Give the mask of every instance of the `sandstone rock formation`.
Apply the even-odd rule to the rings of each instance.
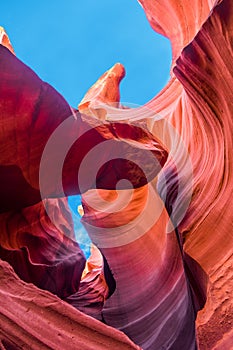
[[[144,107],[133,111],[124,110],[118,111],[111,107],[106,107],[108,120],[146,120],[151,130],[158,137],[170,148],[170,155],[179,170],[179,180],[181,184],[179,191],[179,199],[185,202],[187,193],[191,190],[192,195],[190,203],[184,217],[178,203],[173,203],[173,218],[176,220],[185,242],[184,246],[186,251],[201,264],[210,277],[208,297],[205,309],[199,313],[197,320],[197,326],[199,338],[200,349],[224,348],[231,348],[232,302],[232,240],[231,229],[233,220],[229,203],[232,195],[232,152],[231,85],[232,49],[231,28],[232,6],[229,1],[209,2],[194,1],[191,11],[189,2],[182,1],[182,5],[174,1],[141,1],[150,22],[153,28],[171,39],[173,50],[173,64],[174,70],[171,74],[171,80],[164,90]],[[177,130],[188,150],[189,158],[184,151],[184,146],[174,132],[173,127]],[[169,169],[171,165],[167,162],[164,172],[169,174]],[[178,61],[176,61],[182,50],[187,44]],[[166,9],[171,16],[164,16]],[[171,175],[167,182],[173,183]],[[211,11],[213,4],[217,6]],[[92,101],[92,106],[96,103]]]
[[[231,349],[233,345],[232,324],[232,226],[233,220],[230,202],[233,190],[232,173],[232,81],[233,5],[231,1],[196,0],[191,4],[185,0],[140,0],[148,19],[155,30],[170,38],[174,50],[170,83],[152,101],[137,109],[126,108],[120,104],[118,86],[124,75],[124,69],[119,63],[97,81],[78,106],[82,116],[69,106],[58,93],[42,81],[2,45],[12,49],[5,33],[0,29],[0,77],[1,140],[2,144],[0,181],[1,201],[0,272],[1,276],[0,299],[0,346],[4,349],[20,348],[31,349],[68,349],[71,344],[74,349],[140,349],[196,349],[195,317],[197,312],[205,303],[207,275],[209,282],[206,306],[198,314],[196,324],[199,349]],[[92,239],[102,253],[103,259],[92,256],[84,272],[85,259],[74,237],[69,210],[65,199],[60,197],[82,191],[84,214],[82,220]],[[84,162],[86,177],[77,178],[76,169]],[[96,153],[85,161],[85,156],[97,149],[100,161],[96,162]],[[129,181],[120,182],[119,189],[114,186],[125,176]],[[56,134],[59,125],[65,125],[61,133]],[[97,148],[106,141],[109,147]],[[61,150],[65,153],[60,166]],[[125,156],[124,161],[118,159],[120,154]],[[58,148],[57,137],[63,146]],[[95,186],[92,179],[96,175],[97,179]]]
[[[140,349],[135,345],[122,333],[80,312],[50,293],[37,288],[33,285],[24,282],[18,278],[8,263],[1,261],[0,268],[1,287],[0,292],[1,303],[0,310],[1,317],[0,330],[0,344],[2,349],[70,349],[70,348],[87,350],[94,349],[101,349],[101,350],[113,348],[126,349]]]
[[[146,174],[130,160],[110,159],[111,163],[98,172],[97,187],[104,188],[115,188],[115,184],[125,175],[136,188],[142,186],[156,175],[167,159],[167,152],[149,132],[133,125],[127,124],[124,129],[120,123],[99,123],[93,126],[93,121],[70,108],[64,99],[50,86],[42,81],[26,66],[15,57],[4,45],[0,45],[0,68],[1,139],[2,147],[0,171],[1,182],[0,189],[1,193],[0,218],[1,231],[0,246],[1,266],[4,273],[2,280],[8,275],[10,281],[15,278],[12,284],[5,284],[9,290],[10,298],[4,302],[6,291],[2,289],[1,300],[3,307],[1,322],[2,347],[21,348],[23,343],[28,348],[39,349],[49,347],[65,349],[67,339],[60,343],[60,336],[73,340],[72,328],[64,329],[54,315],[50,332],[46,328],[46,318],[40,330],[39,342],[34,332],[40,325],[36,314],[46,313],[39,297],[30,319],[31,332],[24,321],[29,319],[25,314],[25,318],[21,317],[22,323],[17,320],[25,302],[36,298],[38,290],[21,283],[17,284],[18,279],[3,261],[9,262],[22,280],[47,290],[94,317],[102,319],[101,313],[104,300],[114,291],[106,283],[104,276],[107,266],[96,265],[89,261],[90,270],[84,276],[85,258],[74,238],[72,221],[66,198],[56,198],[71,194],[78,193],[92,187],[93,175],[92,162],[88,162],[84,175],[81,179],[77,179],[76,174],[77,166],[91,149],[103,141],[111,140],[111,147],[105,148],[101,159],[107,158],[114,150],[121,154],[127,153],[146,166]],[[139,348],[112,328],[109,341],[100,340],[99,349],[125,346],[129,348]],[[95,340],[91,340],[84,345],[83,334],[72,342],[77,348],[93,349]],[[58,169],[61,153],[67,145],[67,138],[69,147],[73,145],[62,161],[63,170]],[[69,306],[60,300],[53,313],[64,319],[61,308]],[[55,140],[55,145],[46,149],[45,144],[50,145],[48,141],[57,129],[61,132]],[[21,297],[16,301],[15,292],[16,288],[22,289],[22,293],[25,297]],[[62,329],[51,342],[51,334],[57,327]],[[2,43],[11,46],[4,33]],[[92,320],[88,327],[98,323]],[[107,330],[107,326],[101,325],[102,329]],[[114,336],[121,337],[115,342]],[[11,318],[12,310],[16,312]],[[143,141],[145,148],[140,147]],[[17,321],[20,325],[15,329]],[[71,311],[75,314],[75,308]],[[98,337],[103,338],[101,333]]]

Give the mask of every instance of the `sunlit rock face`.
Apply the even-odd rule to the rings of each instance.
[[[139,2],[143,8],[150,24],[155,31],[167,37],[171,40],[173,55],[173,62],[175,65],[175,61],[179,56],[184,47],[191,42],[209,16],[211,10],[218,1],[214,0],[194,0],[191,7],[189,0],[183,0],[179,2],[173,0],[165,1],[139,0]],[[170,15],[165,16],[166,13]]]
[[[170,165],[174,162],[178,171],[178,180],[180,184],[178,196],[180,202],[175,202],[173,190],[164,197],[162,185],[158,185],[159,193],[173,209],[173,218],[185,242],[185,251],[201,264],[210,277],[210,281],[207,304],[204,310],[198,315],[197,324],[200,348],[207,349],[226,347],[231,343],[232,308],[231,304],[232,296],[232,218],[230,202],[232,194],[232,134],[231,103],[232,49],[231,30],[232,4],[228,1],[219,2],[211,13],[213,2],[194,2],[191,9],[189,3],[165,2],[141,1],[152,27],[170,38],[173,46],[173,64],[174,68],[170,82],[164,90],[144,107],[133,111],[123,110],[119,112],[110,107],[106,107],[108,120],[146,120],[150,130],[170,149],[170,157],[164,168],[164,172],[172,189],[175,185]],[[151,118],[152,111],[164,119]],[[125,318],[120,326],[130,331],[125,325]],[[189,205],[178,208],[181,201]],[[114,296],[106,304],[106,313],[109,314],[107,308]],[[180,58],[176,61],[184,46],[188,46],[183,51]],[[167,7],[170,16],[163,16]],[[85,216],[89,221],[87,207]],[[125,308],[123,312],[127,313],[129,309]],[[117,318],[112,317],[113,324]],[[189,151],[187,156],[184,147]],[[176,25],[171,26],[172,20]],[[173,127],[179,134],[174,133]],[[140,338],[139,334],[133,336]]]
[[[14,53],[14,51],[9,39],[3,27],[0,26],[0,43],[6,47],[13,53]]]
[[[230,202],[233,193],[232,170],[232,78],[233,6],[231,0],[211,1],[165,1],[140,0],[152,28],[171,39],[173,54],[171,80],[161,93],[143,107],[132,109],[121,106],[118,86],[125,73],[122,65],[117,64],[100,78],[80,103],[79,109],[82,115],[70,107],[56,91],[43,82],[7,49],[13,50],[4,31],[0,30],[0,115],[0,130],[2,146],[1,158],[0,245],[0,344],[2,348],[67,349],[67,343],[75,349],[168,349],[175,350],[207,349],[231,349],[233,336],[232,331],[232,226],[233,220]],[[96,247],[92,249],[93,253],[87,263],[74,237],[71,216],[64,196],[81,192],[84,213],[82,221]],[[208,277],[210,281],[205,305]],[[84,176],[81,169],[84,163],[85,167]],[[77,178],[77,170],[82,174]]]
[[[194,39],[183,51],[174,68],[174,73],[178,80],[174,79],[169,87],[165,88],[162,94],[147,104],[168,119],[179,131],[188,146],[193,168],[193,184],[192,199],[187,212],[179,227],[185,238],[185,249],[192,257],[198,261],[208,274],[210,278],[208,298],[205,309],[198,315],[197,322],[200,349],[206,349],[232,347],[232,337],[231,333],[232,315],[232,225],[233,221],[230,203],[232,195],[232,100],[231,92],[232,62],[232,3],[228,1],[220,1],[211,14],[206,21],[198,33],[199,28],[193,26],[197,35]],[[187,16],[199,7],[193,2],[192,9],[186,9]],[[169,96],[176,96],[173,102]],[[203,1],[203,7],[199,6],[203,10],[205,6]],[[155,132],[157,127],[153,125]]]

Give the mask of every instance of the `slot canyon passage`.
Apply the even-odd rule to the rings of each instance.
[[[172,47],[172,64],[169,82],[158,95],[142,107],[128,108],[120,103],[119,85],[125,73],[123,66],[118,62],[92,86],[76,109],[70,106],[58,92],[38,77],[33,71],[17,58],[4,29],[0,29],[0,132],[1,136],[0,191],[0,349],[137,349],[152,350],[233,349],[232,281],[233,241],[232,234],[233,214],[231,203],[233,192],[233,135],[232,131],[233,95],[232,89],[233,75],[233,4],[231,0],[214,1],[210,0],[140,0],[152,29],[170,39]],[[87,261],[76,240],[67,197],[75,194],[82,194],[82,222],[92,241],[91,254]]]

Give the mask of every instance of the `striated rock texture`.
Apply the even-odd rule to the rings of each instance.
[[[202,167],[196,170],[197,177],[193,207],[196,220],[193,220],[191,215],[187,218],[186,229],[192,227],[187,236],[186,245],[187,251],[200,262],[210,276],[211,281],[208,301],[205,309],[198,319],[200,339],[200,347],[204,349],[212,348],[224,348],[228,342],[229,349],[233,346],[230,332],[233,323],[232,304],[232,265],[233,259],[232,238],[233,217],[230,205],[233,192],[232,168],[233,164],[232,151],[233,141],[232,126],[232,95],[231,91],[232,81],[232,38],[233,28],[232,23],[233,9],[232,2],[223,0],[213,11],[212,15],[205,24],[193,43],[183,53],[177,64],[176,75],[184,85],[190,100],[191,105],[195,113],[200,116],[197,121],[201,120],[202,138],[206,156]],[[195,152],[200,152],[200,145],[195,144]],[[204,49],[206,61],[202,60]],[[203,215],[197,215],[200,209]],[[211,330],[216,327],[215,333]],[[223,337],[223,345],[220,344]],[[198,200],[202,202],[198,205]],[[188,76],[192,78],[192,82]]]
[[[222,1],[214,0],[194,0],[191,7],[189,0],[183,0],[179,1],[171,0],[166,1],[164,0],[157,1],[149,0],[138,0],[144,9],[147,17],[153,29],[157,32],[169,38],[172,44],[173,58],[173,62],[175,65],[175,61],[179,56],[184,47],[191,42],[209,16],[210,12],[214,5]]]
[[[111,214],[101,211],[93,210],[87,203],[96,203],[100,198],[91,191],[82,197],[85,213],[82,220],[92,239],[99,248],[107,260],[116,283],[116,289],[112,296],[104,303],[103,316],[106,323],[123,331],[132,339],[144,349],[153,349],[165,347],[176,349],[180,348],[189,349],[195,349],[195,315],[196,309],[190,294],[191,290],[185,275],[181,252],[177,240],[176,234],[172,230],[168,235],[166,230],[169,217],[160,198],[151,187],[146,186],[141,189],[137,190],[131,203],[121,211],[116,211],[112,204],[111,209]],[[114,193],[102,191],[101,195],[109,202]],[[193,297],[202,298],[200,291]],[[130,193],[125,193],[124,196],[130,197]],[[201,278],[200,273],[196,278]]]
[[[168,37],[172,42],[173,58],[170,83],[151,101],[136,110],[120,106],[118,86],[125,73],[122,65],[117,64],[102,76],[86,95],[79,106],[80,113],[70,107],[58,93],[40,79],[11,53],[12,47],[4,32],[0,30],[0,118],[2,150],[0,158],[0,228],[0,258],[9,262],[14,269],[0,259],[0,344],[1,348],[56,349],[111,349],[163,349],[180,350],[202,349],[231,349],[233,344],[232,323],[232,296],[233,216],[230,203],[233,193],[232,81],[233,5],[231,0],[196,0],[192,2],[184,0],[140,0],[153,29]],[[84,212],[82,220],[92,239],[102,254],[103,260],[96,249],[84,269],[85,261],[77,243],[73,241],[73,230],[65,196],[81,192]],[[195,330],[196,313],[204,306],[206,295],[207,275],[209,282],[206,306],[198,313]]]
[[[78,291],[75,294],[71,295],[65,299],[68,303],[84,313],[102,321],[103,321],[102,312],[103,306],[110,293],[108,286],[105,279],[104,272],[104,264],[102,256],[99,250],[93,244],[91,247],[91,254],[86,264],[85,268],[83,272],[82,277]]]
[[[231,91],[232,77],[232,5],[230,1],[207,2],[195,1],[190,9],[190,3],[185,1],[141,1],[150,22],[154,29],[170,37],[173,47],[173,63],[174,69],[169,83],[159,95],[145,106],[135,110],[118,110],[111,106],[111,101],[106,101],[106,119],[111,120],[146,122],[151,131],[169,148],[169,159],[164,168],[167,187],[163,183],[163,178],[160,174],[157,188],[167,207],[171,207],[173,223],[177,225],[184,240],[185,251],[201,264],[210,277],[207,305],[198,315],[197,324],[200,349],[232,348],[232,230],[233,218],[230,203],[232,195],[232,101]],[[178,172],[178,189],[174,175],[172,163],[176,165]],[[175,60],[179,55],[184,45],[187,45],[177,62]],[[88,209],[85,217],[90,222]],[[170,16],[164,16],[168,8]],[[98,98],[96,98],[96,108],[98,108]],[[102,217],[101,226],[106,218]],[[138,271],[135,278],[138,283]],[[124,319],[120,325],[124,328]],[[150,218],[149,210],[146,219]],[[88,230],[93,234],[93,228]],[[210,12],[213,5],[214,9]]]
[[[196,349],[195,322],[196,312],[203,306],[205,299],[206,276],[199,266],[189,257],[183,253],[177,233],[172,226],[169,233],[169,206],[165,207],[156,189],[157,182],[156,178],[153,183],[136,190],[126,190],[122,191],[90,190],[82,196],[84,213],[82,221],[92,240],[99,248],[106,259],[113,275],[116,285],[116,289],[111,297],[104,303],[103,312],[103,318],[106,323],[121,330],[144,349],[170,348],[175,349]],[[103,75],[91,89],[84,98],[86,111],[89,115],[102,119],[104,114],[99,114],[100,108],[104,100],[110,106],[119,104],[118,93],[106,94],[114,85],[111,80],[120,81],[123,69],[119,69],[119,65],[115,65],[111,70]],[[176,176],[176,170],[174,165],[173,170],[173,176]],[[193,284],[192,275],[195,271],[195,280]],[[83,100],[79,107],[83,108]],[[91,95],[94,90],[96,95]]]
[[[0,327],[1,349],[71,349],[69,348],[89,350],[96,349],[100,350],[111,349],[141,349],[135,345],[122,333],[78,311],[60,299],[48,292],[40,290],[33,285],[22,282],[15,274],[10,266],[5,262],[1,261],[0,268],[0,276],[1,280],[0,295],[1,300],[0,307],[1,322]]]
[[[37,204],[33,206],[24,208],[20,211],[11,211],[0,214],[0,228],[1,232],[0,241],[0,253],[1,259],[9,262],[20,278],[27,282],[31,282],[41,288],[46,289],[62,298],[66,297],[78,290],[81,277],[85,264],[85,258],[81,250],[76,242],[74,242],[74,235],[71,216],[65,199],[52,199]],[[49,210],[53,212],[54,219],[56,226],[54,225],[45,209],[45,205],[49,205]]]
[[[172,108],[166,112],[168,118],[179,131],[188,146],[193,168],[193,183],[192,200],[183,221],[179,225],[185,237],[185,250],[200,263],[210,277],[210,283],[207,303],[205,308],[200,314],[197,320],[199,339],[199,345],[201,349],[232,348],[231,335],[232,321],[232,232],[233,218],[230,204],[232,196],[232,141],[232,98],[231,94],[232,76],[232,23],[233,9],[231,1],[219,1],[193,41],[184,49],[173,71],[183,86],[179,94],[180,84],[174,79],[171,84],[158,98],[150,102],[149,106],[161,114],[160,108],[165,106],[157,105],[160,99],[165,102],[166,93],[172,94],[176,93],[176,100]],[[187,185],[183,188],[187,191]]]

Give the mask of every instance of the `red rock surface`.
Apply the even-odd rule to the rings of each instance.
[[[119,107],[120,96],[119,85],[121,81],[125,75],[125,70],[123,66],[119,63],[117,63],[109,70],[102,75],[98,80],[89,90],[80,103],[78,107],[79,111],[88,115],[90,115],[99,119],[105,119],[106,115],[105,114],[105,109],[98,105],[108,103],[115,107]],[[97,107],[94,106],[97,104]]]
[[[233,240],[231,231],[233,220],[232,211],[229,204],[231,201],[233,188],[232,167],[233,163],[232,152],[233,139],[232,134],[232,98],[231,94],[232,76],[232,35],[233,29],[232,25],[233,7],[231,1],[222,1],[215,9],[195,39],[183,53],[178,61],[175,73],[184,86],[192,108],[196,116],[195,127],[201,141],[193,143],[193,152],[195,156],[194,171],[195,177],[193,201],[184,228],[188,232],[185,246],[187,251],[203,266],[210,276],[210,287],[206,309],[200,314],[197,322],[201,348],[205,349],[214,348],[218,343],[218,348],[229,348],[233,346],[229,332],[232,327],[232,259],[233,253],[232,244]],[[205,158],[197,157],[204,149]]]
[[[106,323],[125,332],[130,338],[144,349],[153,349],[167,346],[173,348],[195,349],[195,313],[189,293],[189,288],[186,281],[181,254],[174,230],[167,235],[166,229],[169,218],[162,202],[151,186],[146,186],[141,189],[137,190],[131,203],[121,211],[114,212],[116,208],[111,203],[111,214],[105,213],[103,209],[99,212],[90,208],[86,203],[97,203],[104,208],[99,195],[90,190],[83,198],[84,211],[83,222],[91,238],[99,248],[107,260],[116,283],[116,289],[112,296],[104,303],[103,316]],[[101,194],[108,206],[111,199],[111,193],[104,191]],[[130,197],[130,193],[123,193],[126,198]],[[113,203],[119,206],[119,199]],[[125,198],[121,202],[125,205]],[[145,204],[145,198],[149,200]]]
[[[48,292],[40,290],[33,285],[25,283],[17,277],[10,266],[5,262],[1,261],[0,266],[0,276],[1,280],[0,295],[1,302],[0,305],[0,344],[2,349],[62,349],[78,349],[89,350],[96,349],[100,350],[111,349],[141,349],[135,345],[122,333],[82,313]]]
[[[103,310],[104,321],[116,328],[120,329],[144,349],[154,349],[166,347],[174,349],[195,349],[195,311],[200,308],[199,302],[203,304],[203,297],[201,290],[205,293],[205,275],[195,263],[184,257],[187,271],[185,272],[179,244],[174,229],[167,235],[167,227],[169,220],[169,215],[155,188],[157,181],[156,179],[153,185],[146,186],[133,192],[129,190],[122,192],[99,190],[90,190],[82,196],[83,202],[84,214],[82,221],[92,240],[99,248],[108,262],[116,284],[116,289],[112,296],[105,302]],[[86,105],[86,113],[102,119],[107,113],[98,114],[94,112],[94,108],[99,112],[99,107],[105,100],[106,106],[116,106],[119,101],[117,92],[109,98],[102,91],[111,90],[111,78],[104,80],[105,86],[97,82],[94,86],[95,96],[91,96],[92,101],[89,100],[93,87],[84,98]],[[189,280],[188,265],[191,273],[196,273],[196,278],[194,286],[199,291],[190,296],[191,288]],[[109,74],[105,72],[101,81],[107,76],[111,76],[112,70],[119,74],[119,78],[112,76],[114,80],[120,81],[121,70],[117,70],[113,67]],[[192,298],[197,302],[195,306]],[[116,100],[112,101],[114,95]]]
[[[13,53],[14,53],[14,51],[9,39],[9,38],[6,33],[3,27],[0,26],[0,43],[6,47]]]
[[[128,159],[134,147],[152,149],[159,162],[155,172],[148,170],[152,182],[148,185],[141,180],[141,173],[127,161],[125,168],[120,161],[113,170],[113,162],[98,173],[98,191],[92,189],[83,195],[84,216],[83,221],[93,240],[104,256],[104,278],[101,264],[93,265],[81,282],[79,289],[73,296],[74,306],[99,319],[103,314],[103,319],[111,328],[81,313],[48,292],[42,291],[21,281],[5,262],[1,262],[2,282],[0,289],[1,303],[0,315],[2,346],[29,344],[29,348],[57,347],[61,321],[64,342],[61,348],[66,348],[68,342],[73,341],[72,333],[81,330],[79,318],[85,321],[85,327],[78,334],[73,347],[79,349],[97,349],[92,340],[98,335],[103,349],[114,348],[137,348],[127,338],[114,329],[119,328],[144,349],[195,349],[195,312],[204,304],[206,277],[201,268],[206,271],[210,279],[207,302],[204,309],[199,312],[196,323],[200,349],[231,349],[233,345],[232,324],[232,255],[232,226],[233,220],[230,202],[233,194],[232,177],[232,81],[233,5],[230,0],[214,1],[196,0],[192,2],[184,0],[140,0],[142,5],[153,28],[171,39],[173,54],[171,80],[161,93],[143,107],[133,110],[120,106],[118,85],[124,74],[124,68],[118,64],[101,78],[87,94],[80,105],[80,110],[85,111],[85,119],[74,118],[67,131],[67,138],[74,138],[73,132],[74,119],[79,123],[74,133],[83,131],[83,126],[91,125],[94,137],[87,142],[82,138],[84,153],[77,157],[79,144],[75,145],[65,160],[63,182],[66,195],[78,190],[77,184],[74,180],[74,165],[81,164],[84,156],[104,140],[116,139],[127,142],[127,147],[120,150]],[[48,222],[47,213],[41,216],[38,176],[42,150],[52,133],[73,111],[56,92],[42,82],[5,49],[1,47],[0,58],[0,96],[9,102],[1,104],[3,120],[0,131],[5,150],[1,156],[1,183],[11,176],[16,186],[1,187],[2,232],[1,245],[5,248],[21,249],[23,241],[18,229],[25,219],[26,213],[31,211],[26,227],[31,228],[30,235],[45,236],[48,243],[46,250],[55,238],[66,243],[69,257],[70,238],[63,238],[64,227],[58,225],[55,230],[50,224],[40,231],[34,230],[41,222]],[[45,195],[57,197],[63,195],[60,181],[47,182],[45,178]],[[125,173],[134,185],[133,189],[123,187],[119,193],[113,187]],[[28,329],[26,320],[18,326],[20,310],[25,310],[25,305],[31,313],[32,328]],[[66,213],[65,200],[56,200],[50,207],[50,219],[56,211]],[[23,93],[32,97],[25,105],[19,97],[22,93],[22,79],[28,82],[24,88]],[[41,88],[44,94],[35,115],[35,106]],[[181,253],[177,238],[180,234],[183,240],[185,253]],[[44,323],[47,316],[52,318],[52,330]],[[113,152],[115,146],[103,152],[103,159]],[[79,261],[77,282],[81,275],[84,266]],[[85,183],[85,189],[92,188],[91,177]],[[34,227],[30,217],[40,215]],[[42,327],[42,338],[38,339],[37,328]],[[38,258],[32,248],[31,252],[36,264]],[[57,117],[48,120],[48,112]],[[64,217],[67,227],[69,221],[67,213]],[[67,329],[67,322],[75,326]],[[148,158],[142,164],[147,168]],[[43,258],[44,247],[38,259]],[[31,129],[30,138],[25,131]],[[83,342],[82,334],[89,338]],[[7,220],[13,224],[6,227]],[[90,326],[96,330],[89,332]],[[89,167],[87,175],[93,170]],[[163,170],[158,174],[160,165]],[[24,259],[29,267],[29,260]]]
[[[216,0],[196,0],[192,1],[192,5],[190,7],[190,1],[186,0],[177,1],[173,0],[163,0],[159,1],[147,0],[138,0],[144,9],[147,17],[153,29],[157,32],[169,38],[172,44],[173,58],[173,63],[177,59],[185,46],[191,42],[201,27],[208,17],[213,6],[220,1]]]
[[[159,95],[144,107],[134,111],[124,110],[117,111],[110,107],[106,106],[106,119],[111,120],[146,120],[149,126],[156,136],[160,138],[170,150],[172,157],[179,169],[179,180],[181,184],[179,197],[185,201],[187,193],[192,192],[191,202],[183,218],[178,207],[176,218],[179,223],[179,228],[185,240],[185,250],[195,258],[207,272],[210,278],[210,283],[206,308],[198,314],[197,324],[200,349],[229,349],[233,346],[231,330],[232,324],[232,228],[233,217],[230,203],[232,196],[232,99],[231,93],[232,61],[232,5],[230,1],[218,1],[214,10],[210,12],[213,2],[201,1],[194,1],[190,9],[190,2],[164,1],[149,1],[141,1],[146,11],[147,16],[153,28],[169,37],[173,46],[173,60],[174,72],[177,78],[173,74],[169,83]],[[170,125],[174,126],[181,136],[188,150],[192,167],[190,166],[182,145],[174,136],[173,130]],[[184,50],[176,64],[175,60],[185,45],[189,45]],[[163,121],[156,118],[156,114],[163,117]],[[169,176],[169,162],[165,170]]]
[[[74,234],[72,222],[72,218],[65,199],[53,199],[16,211],[12,211],[0,214],[0,228],[1,232],[0,241],[0,253],[1,259],[9,262],[20,278],[27,282],[31,282],[40,288],[45,289],[63,298],[68,296],[74,293],[78,290],[81,277],[85,264],[85,258],[81,250],[76,242],[74,242]],[[53,219],[57,226],[55,226],[46,212],[46,206],[49,206],[49,211],[53,213]]]
[[[78,291],[75,294],[71,295],[65,299],[67,302],[79,310],[90,316],[101,321],[103,320],[102,315],[102,310],[105,302],[109,295],[109,289],[104,276],[104,264],[102,256],[99,250],[93,244],[91,247],[91,254],[88,260],[87,260],[85,268],[83,272]]]

